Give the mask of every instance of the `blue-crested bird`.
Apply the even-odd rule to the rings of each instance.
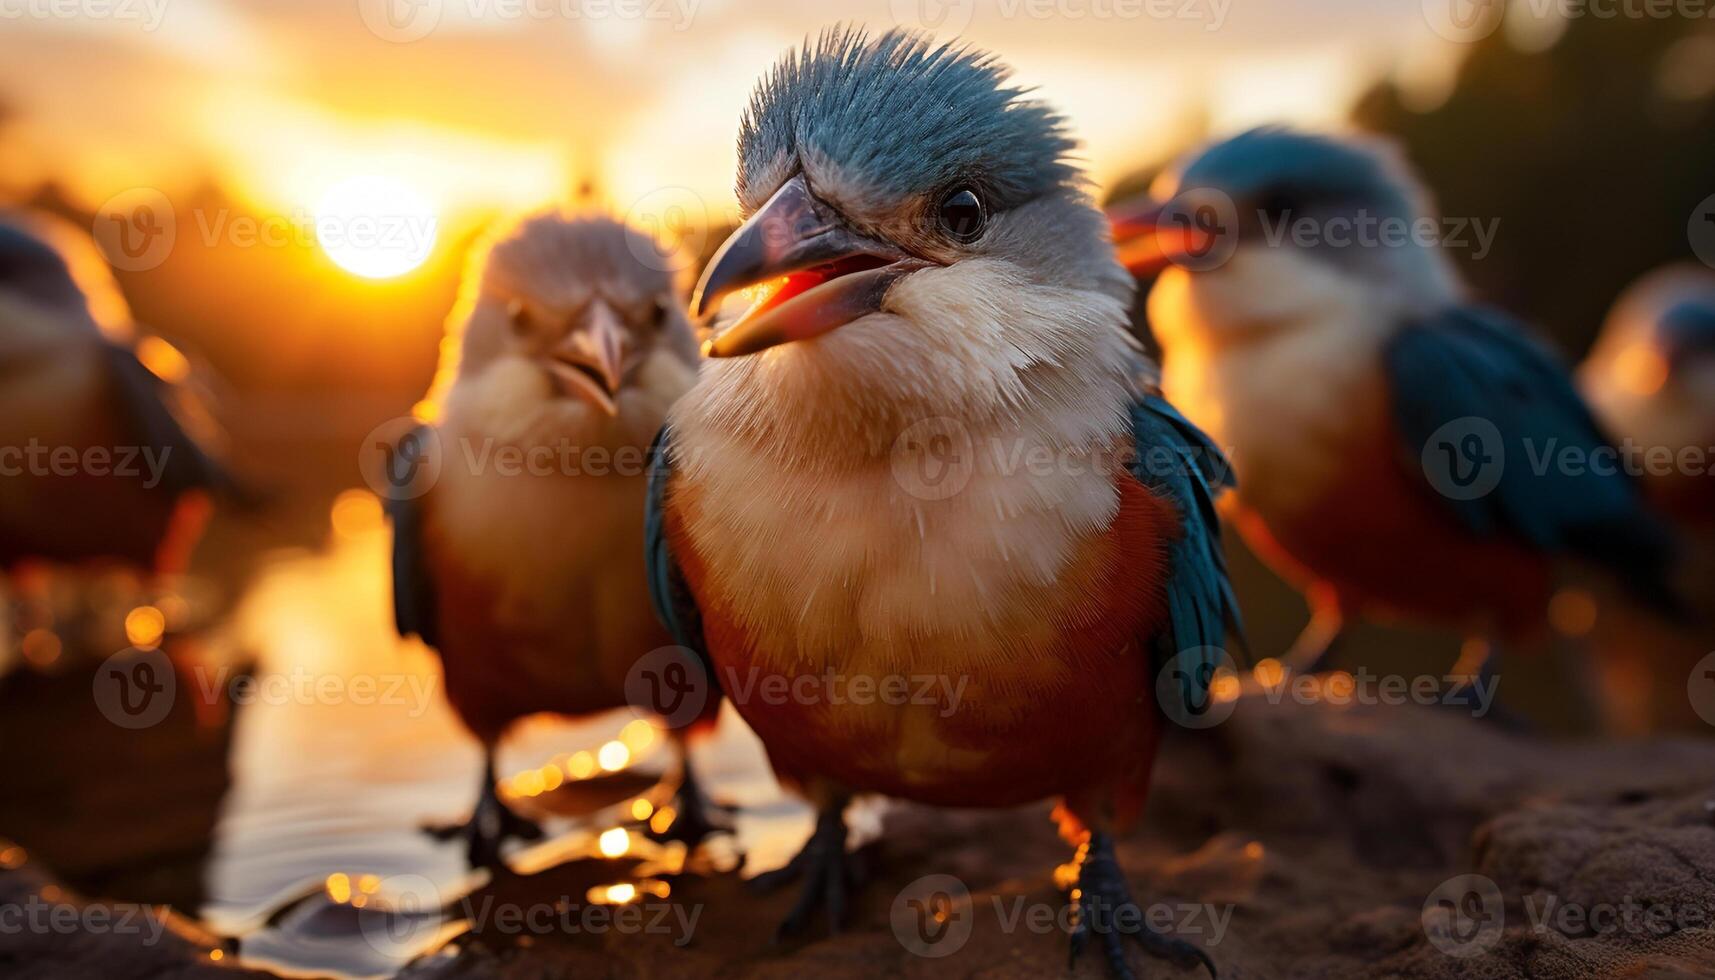
[[[646,450],[672,404],[696,378],[696,345],[674,277],[651,238],[610,218],[549,213],[531,216],[475,251],[450,327],[435,391],[433,437],[414,431],[393,458],[401,476],[387,504],[394,523],[394,597],[399,632],[422,637],[442,658],[449,701],[484,748],[486,762],[477,805],[463,832],[472,866],[499,867],[504,838],[538,836],[538,830],[499,800],[494,771],[495,745],[515,720],[534,713],[583,715],[627,706],[626,678],[639,659],[671,642],[650,610],[642,556]],[[674,834],[694,840],[711,828],[686,758]],[[423,472],[438,474],[424,492],[411,478]],[[700,720],[709,720],[718,703],[711,698]]]
[[[1155,680],[1178,665],[1173,691],[1202,701],[1233,611],[1211,503],[1226,471],[1218,452],[1159,396],[1140,388],[1125,316],[1133,285],[1114,257],[1103,217],[1088,197],[1061,117],[1008,82],[1008,71],[990,55],[896,31],[877,36],[837,27],[781,61],[762,79],[740,124],[738,194],[747,219],[709,263],[693,302],[698,315],[747,288],[757,303],[713,337],[700,381],[671,412],[651,484],[650,570],[661,613],[681,643],[704,654],[716,680],[763,741],[776,774],[819,808],[815,831],[796,859],[759,879],[765,887],[801,879],[803,891],[781,929],[796,932],[822,906],[837,929],[851,884],[843,809],[856,794],[883,794],[944,806],[1001,806],[1059,797],[1062,833],[1079,845],[1074,957],[1098,934],[1112,972],[1127,977],[1126,933],[1153,955],[1214,970],[1202,949],[1147,927],[1117,928],[1110,916],[1136,913],[1113,841],[1140,813],[1163,722]],[[871,691],[923,676],[941,681],[933,693],[903,699],[849,696],[836,683]]]
[[[1715,449],[1715,271],[1700,266],[1684,265],[1656,270],[1629,287],[1611,310],[1599,338],[1579,370],[1581,388],[1612,435],[1632,443],[1631,465],[1643,470],[1645,486],[1671,515],[1693,526],[1715,529],[1715,498],[1709,475],[1715,463],[1709,456]]]
[[[212,499],[237,489],[200,439],[210,436],[203,405],[186,384],[189,362],[166,342],[140,332],[104,258],[88,235],[60,219],[34,212],[0,213],[0,567],[33,560],[60,563],[115,562],[146,573],[182,571],[211,511]],[[138,358],[140,345],[152,355],[153,371]]]
[[[1161,273],[1149,300],[1150,317],[1163,349],[1164,389],[1229,453],[1243,488],[1229,499],[1234,522],[1252,549],[1306,595],[1313,617],[1287,657],[1298,668],[1318,665],[1351,617],[1402,616],[1463,629],[1491,665],[1494,641],[1525,644],[1539,634],[1561,562],[1572,559],[1604,567],[1658,606],[1673,608],[1674,541],[1623,471],[1562,464],[1569,452],[1586,461],[1612,449],[1556,355],[1504,315],[1473,305],[1435,235],[1422,230],[1431,213],[1428,192],[1389,144],[1264,128],[1215,143],[1175,167],[1157,187],[1153,208],[1115,211],[1116,239],[1139,271]]]

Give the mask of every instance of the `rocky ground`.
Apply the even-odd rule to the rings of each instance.
[[[1251,693],[1224,724],[1202,732],[1177,732],[1165,749],[1148,818],[1119,848],[1138,898],[1207,949],[1225,978],[1685,978],[1715,976],[1715,740],[1665,739],[1629,742],[1560,741],[1512,734],[1441,708],[1279,703]],[[888,814],[884,839],[863,852],[872,873],[844,933],[770,945],[768,938],[793,896],[753,896],[736,875],[674,877],[670,908],[644,910],[662,928],[618,931],[512,928],[496,914],[406,968],[411,977],[971,976],[993,978],[1065,975],[1066,951],[1052,871],[1068,857],[1041,806],[1012,811],[953,813],[901,806]],[[0,930],[0,976],[179,977],[245,974],[235,949],[179,914],[156,910],[160,934],[78,926],[115,902],[186,902],[195,894],[195,839],[213,775],[158,782],[159,809],[144,800],[106,801],[114,836],[83,845],[41,822],[20,826],[16,784],[0,799],[0,815],[23,846],[1,852],[0,907],[66,906],[81,909],[65,928]],[[465,901],[462,909],[530,908],[556,896],[576,896],[628,869],[581,861],[491,885]],[[205,737],[162,747],[205,771],[215,757]],[[932,892],[952,896],[925,934],[910,902]],[[1193,976],[1133,954],[1145,976]],[[10,752],[19,729],[16,714],[0,714],[0,734]],[[145,846],[181,855],[166,862],[123,851]],[[1094,950],[1073,975],[1103,976]],[[80,766],[125,763],[83,756]],[[908,952],[900,936],[932,955]],[[165,811],[167,823],[139,816]]]

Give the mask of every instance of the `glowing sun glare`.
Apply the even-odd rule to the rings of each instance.
[[[344,180],[328,190],[315,209],[317,242],[330,259],[342,268],[363,278],[384,279],[404,275],[422,265],[432,251],[438,232],[438,215],[434,206],[423,196],[400,180],[379,176],[362,176]]]

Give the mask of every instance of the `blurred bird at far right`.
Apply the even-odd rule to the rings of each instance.
[[[1596,661],[1604,728],[1628,736],[1663,730],[1702,732],[1715,720],[1715,706],[1688,694],[1688,679],[1714,647],[1709,622],[1715,607],[1715,271],[1686,263],[1659,268],[1638,279],[1619,296],[1578,376],[1581,389],[1652,500],[1675,521],[1687,555],[1691,600],[1701,621],[1689,626],[1668,624],[1622,603],[1607,602],[1590,641],[1600,654]]]
[[[1678,520],[1699,528],[1715,528],[1715,487],[1710,486],[1708,450],[1715,445],[1715,271],[1687,264],[1655,270],[1629,287],[1611,311],[1599,338],[1579,372],[1580,383],[1593,408],[1614,438],[1643,450],[1643,479],[1648,492]]]

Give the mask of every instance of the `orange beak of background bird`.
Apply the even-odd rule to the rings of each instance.
[[[1182,262],[1188,257],[1207,255],[1217,243],[1217,234],[1198,227],[1193,221],[1182,220],[1165,205],[1147,199],[1141,203],[1118,205],[1108,211],[1117,258],[1135,278],[1153,278],[1170,265]]]
[[[692,301],[691,311],[694,317],[707,318],[724,298],[743,289],[751,294],[753,306],[704,345],[705,354],[715,357],[743,356],[786,343],[815,338],[882,309],[887,293],[901,278],[932,264],[891,244],[856,233],[835,210],[812,195],[802,174],[790,179],[723,244],[706,268]]]

